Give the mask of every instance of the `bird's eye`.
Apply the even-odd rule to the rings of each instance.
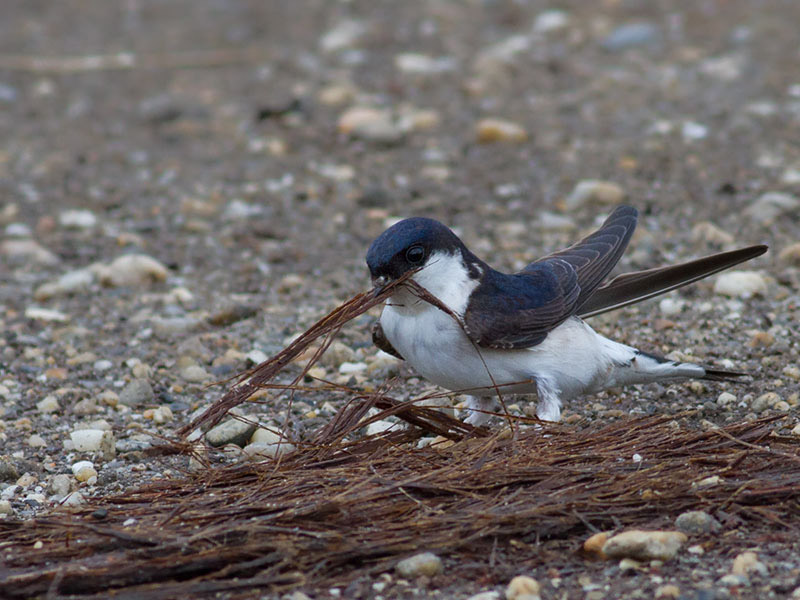
[[[406,252],[406,260],[411,264],[418,264],[422,262],[425,256],[425,251],[423,247],[418,245],[416,245],[409,248]]]

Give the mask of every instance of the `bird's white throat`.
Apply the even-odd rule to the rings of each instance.
[[[434,252],[428,259],[422,269],[413,276],[414,281],[423,287],[459,316],[463,316],[472,292],[479,284],[479,280],[472,279],[460,253]],[[406,291],[401,290],[389,301],[395,304],[408,304],[412,301],[415,306],[420,302],[433,309],[439,310],[411,295]],[[410,311],[414,307],[409,306]]]

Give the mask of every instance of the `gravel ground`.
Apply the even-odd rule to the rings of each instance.
[[[325,312],[369,284],[363,257],[370,241],[397,218],[414,214],[436,217],[456,229],[470,248],[498,268],[510,269],[577,239],[622,200],[639,207],[643,217],[622,269],[646,268],[747,244],[768,243],[771,252],[741,268],[750,274],[708,282],[592,321],[601,332],[644,349],[753,373],[754,381],[738,386],[698,383],[634,388],[580,399],[565,408],[564,419],[581,427],[638,414],[695,412],[681,426],[708,427],[777,412],[789,415],[775,429],[798,434],[800,241],[800,51],[797,42],[800,3],[786,1],[566,2],[509,1],[301,2],[226,0],[14,2],[5,3],[0,26],[0,480],[0,518],[29,519],[60,502],[102,498],[156,478],[179,477],[188,459],[145,456],[153,436],[167,435],[225,389],[207,386],[269,356]],[[518,572],[539,578],[544,598],[661,598],[800,597],[799,543],[779,531],[757,538],[731,527],[722,534],[691,537],[706,553],[683,552],[662,566],[622,572],[617,563],[588,563],[564,551],[565,543],[542,543],[535,560],[521,561]],[[356,320],[314,374],[369,387],[399,372],[406,397],[431,389],[403,367],[377,354],[368,337],[374,314]],[[476,555],[473,566],[444,562],[474,577],[426,587],[360,582],[361,596],[465,598],[482,591],[502,593],[508,581],[494,576],[488,558]],[[267,402],[244,409],[263,425],[284,426],[299,441],[327,421],[344,399],[307,394],[288,409]],[[753,549],[762,565],[738,580],[726,580],[736,555]]]

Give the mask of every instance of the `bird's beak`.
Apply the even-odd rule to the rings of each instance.
[[[385,275],[380,275],[382,276],[373,277],[372,281],[374,292],[374,296],[378,296],[383,291],[384,287],[390,283],[390,278]]]

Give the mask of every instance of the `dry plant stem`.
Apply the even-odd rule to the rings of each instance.
[[[326,315],[279,353],[239,376],[236,385],[201,415],[179,429],[177,433],[184,437],[199,427],[213,427],[233,408],[244,402],[258,390],[267,385],[279,372],[300,355],[318,339],[324,336],[329,336],[325,343],[315,353],[304,369],[303,374],[307,372],[332,341],[335,335],[343,325],[387,299],[398,285],[402,285],[411,273],[378,291],[372,290],[358,294]],[[302,375],[296,379],[295,383],[302,379]]]

